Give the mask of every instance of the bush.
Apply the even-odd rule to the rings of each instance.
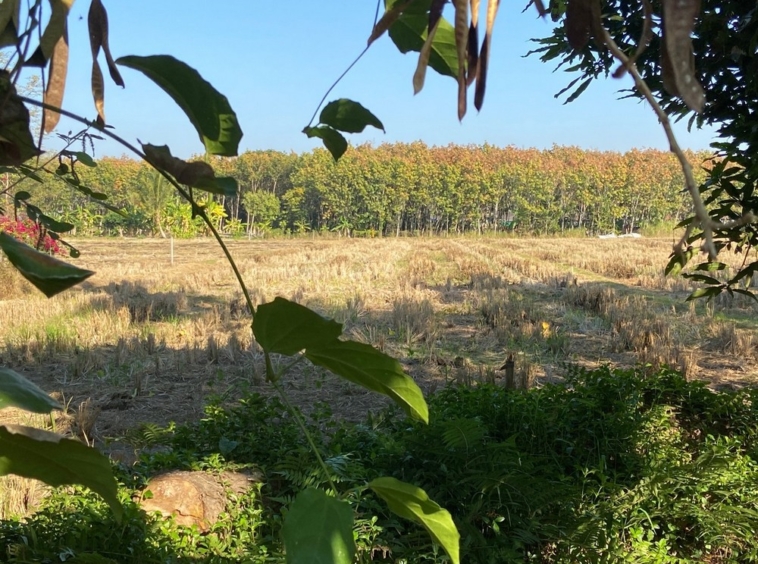
[[[5,216],[0,216],[0,231],[4,232],[25,243],[41,251],[48,253],[52,255],[63,254],[64,251],[58,241],[52,238],[46,231],[42,231],[38,224],[28,219],[16,219]]]
[[[446,557],[415,524],[397,519],[364,487],[367,481],[384,474],[422,486],[434,500],[451,511],[461,533],[462,561],[470,563],[537,562],[745,562],[758,560],[758,543],[753,532],[758,521],[758,391],[752,390],[717,393],[666,368],[649,377],[641,371],[601,369],[590,371],[574,370],[563,384],[528,390],[510,390],[488,385],[475,388],[451,386],[430,397],[430,426],[418,425],[389,410],[372,416],[365,424],[333,426],[328,408],[318,407],[309,421],[338,489],[346,493],[356,511],[356,534],[361,562],[447,562]],[[256,465],[266,477],[259,495],[243,502],[219,528],[206,536],[145,519],[131,506],[121,527],[114,527],[104,505],[90,496],[58,494],[43,511],[24,523],[0,523],[0,554],[15,562],[60,555],[98,553],[122,562],[178,561],[191,557],[203,562],[282,562],[281,522],[295,493],[305,486],[328,488],[291,417],[279,402],[254,395],[227,409],[216,403],[206,409],[206,417],[195,425],[143,433],[171,448],[145,457],[122,477],[125,498],[150,475],[167,468],[208,469]]]

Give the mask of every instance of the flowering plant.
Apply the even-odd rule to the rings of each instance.
[[[48,253],[52,255],[62,254],[63,250],[59,242],[51,237],[47,231],[41,229],[40,225],[28,219],[16,219],[6,216],[0,216],[0,232],[4,232],[27,244],[34,247],[38,250]]]

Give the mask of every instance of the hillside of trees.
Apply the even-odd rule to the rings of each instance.
[[[286,233],[331,232],[354,236],[391,236],[403,234],[451,234],[514,231],[525,234],[632,232],[638,228],[686,217],[690,211],[679,166],[670,153],[656,150],[632,150],[625,153],[592,151],[556,146],[548,150],[470,146],[431,147],[419,142],[408,144],[363,145],[351,149],[337,164],[323,148],[302,154],[261,151],[247,152],[235,158],[213,158],[216,174],[236,177],[240,188],[238,197],[207,196],[206,210],[222,232],[231,236],[260,235],[273,230]],[[171,186],[145,164],[125,158],[102,158],[94,168],[79,162],[74,169],[83,186],[109,195],[108,203],[126,212],[126,218],[73,190],[56,176],[52,165],[42,184],[26,179],[18,186],[31,193],[33,202],[48,213],[76,226],[75,235],[150,235],[188,237],[204,234],[202,221],[192,218],[190,206],[178,198]],[[701,179],[706,177],[707,153],[693,153],[689,156]],[[12,201],[7,201],[6,211],[13,209]]]

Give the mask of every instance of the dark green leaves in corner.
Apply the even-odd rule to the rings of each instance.
[[[381,121],[372,113],[359,103],[343,98],[328,103],[323,109],[319,118],[319,126],[308,126],[302,131],[310,138],[317,137],[322,139],[324,144],[336,161],[344,154],[348,146],[347,141],[340,132],[351,133],[360,133],[369,125],[384,131],[384,127]]]
[[[226,97],[221,94],[194,69],[173,57],[166,55],[145,56],[128,56],[119,58],[116,63],[142,72],[165,91],[182,109],[195,127],[207,153],[222,156],[236,156],[242,133],[237,118]]]
[[[51,297],[83,281],[95,273],[91,271],[81,269],[40,252],[4,233],[0,233],[0,247],[5,253],[9,260],[24,277],[47,296]]]
[[[253,325],[254,337],[267,353],[276,353],[290,356],[302,351],[313,364],[326,368],[335,374],[365,388],[382,394],[390,398],[410,416],[428,423],[428,408],[420,388],[404,371],[399,362],[369,345],[352,341],[339,340],[342,330],[342,325],[319,315],[306,307],[279,297],[272,302],[259,306]]]
[[[76,440],[67,439],[57,434],[42,430],[18,425],[1,425],[0,430],[0,475],[13,474],[42,481],[51,486],[78,484],[83,485],[100,495],[108,503],[117,519],[121,517],[123,510],[117,498],[117,485],[113,476],[109,459],[94,449]]]

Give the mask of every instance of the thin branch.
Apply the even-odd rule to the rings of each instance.
[[[703,201],[690,164],[678,143],[674,133],[668,116],[657,101],[645,81],[641,76],[635,63],[623,53],[604,26],[600,26],[603,35],[602,40],[614,56],[627,70],[634,80],[635,86],[653,108],[666,134],[670,147],[671,152],[675,154],[679,162],[685,178],[685,184],[693,203],[694,212],[699,226],[703,232],[704,242],[702,247],[712,261],[716,260],[717,254],[713,239],[713,231],[737,227],[755,222],[758,218],[750,211],[737,220],[728,223],[716,222],[711,219]],[[690,224],[687,228],[684,235],[674,246],[674,252],[681,253],[685,247],[694,226]]]
[[[50,110],[91,127],[125,147],[146,162],[156,170],[174,186],[182,197],[190,203],[194,213],[202,218],[213,235],[228,260],[243,293],[253,320],[255,316],[255,307],[243,278],[227,246],[205,212],[204,208],[196,203],[192,197],[191,193],[184,189],[171,175],[152,164],[143,151],[116,134],[100,126],[95,122],[63,109],[23,96],[15,96],[18,100],[41,108]]]

